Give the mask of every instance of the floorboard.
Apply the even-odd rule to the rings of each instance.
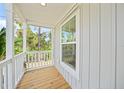
[[[64,80],[63,76],[59,73],[55,67],[51,66],[52,67],[48,67],[35,70],[29,71],[25,73],[22,79],[17,86],[17,89],[69,89],[71,88],[68,83]]]

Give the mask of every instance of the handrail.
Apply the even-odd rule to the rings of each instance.
[[[7,61],[14,59],[12,58],[7,58],[5,59],[1,61],[0,60],[0,65],[5,64],[7,63],[5,62],[9,62]],[[23,53],[20,53],[14,56],[14,58],[21,55],[25,53],[26,52],[21,52]]]
[[[8,58],[10,59],[5,59],[1,61],[0,60],[0,65],[5,64],[7,64],[5,63],[12,59],[13,58]]]
[[[36,68],[46,67],[51,66],[53,65],[52,58],[52,52],[51,50],[49,51],[37,51],[23,52],[14,56],[13,58],[6,59],[0,62],[0,88],[4,89],[5,88],[16,88],[16,86],[22,77],[25,71],[26,69],[26,71]]]
[[[4,89],[7,88],[5,89],[11,88],[15,88],[18,83],[19,82],[21,78],[24,73],[24,65],[25,57],[26,53],[24,52],[23,52],[19,54],[14,56],[13,58],[9,58],[4,60],[0,62],[0,88]]]
[[[28,51],[25,53],[37,53],[48,52],[52,52],[52,50],[47,50],[49,51]]]
[[[43,67],[47,67],[53,65],[52,58],[52,51],[51,50],[49,51],[32,51],[26,52],[26,63],[25,64],[26,70],[31,70],[35,68],[37,68],[41,67],[39,68]]]
[[[14,56],[14,58],[21,55],[26,53],[27,52],[22,52]]]

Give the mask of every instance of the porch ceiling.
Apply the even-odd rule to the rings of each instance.
[[[32,3],[30,3],[24,4],[26,3],[21,3],[19,4],[15,4],[21,12],[23,15],[26,20],[27,18],[27,22],[30,24],[32,24],[44,26],[54,27],[61,19],[69,10],[74,4],[72,3],[47,3],[47,6],[45,7],[41,6],[40,3],[34,3],[36,4]]]

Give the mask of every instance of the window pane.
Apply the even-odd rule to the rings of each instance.
[[[5,59],[6,53],[6,21],[5,8],[4,4],[0,4],[0,61],[4,59]]]
[[[40,32],[40,50],[51,50],[52,48],[52,44],[51,39],[52,41],[51,34],[51,28],[49,28],[41,27]]]
[[[76,44],[62,44],[62,62],[66,63],[67,64],[73,68],[75,68],[76,62],[75,64],[76,60]]]
[[[38,37],[39,27],[31,25],[28,25],[27,32],[27,50],[29,51],[33,51],[33,50],[37,51],[38,49]]]
[[[68,42],[72,42],[76,41],[76,18],[74,15],[74,17],[67,22],[67,23],[62,26],[62,43]]]
[[[15,20],[14,23],[14,30],[15,28],[14,33],[14,49],[15,55],[20,53],[23,52],[23,24],[22,23]]]

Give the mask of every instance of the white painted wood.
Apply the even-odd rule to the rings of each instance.
[[[7,24],[6,29],[6,56],[8,59],[13,57],[14,55],[14,35],[13,22],[14,24],[13,19],[13,8],[12,4],[6,4],[6,17],[7,15],[6,19],[7,23],[6,21]]]
[[[3,87],[3,68],[1,64],[0,66],[0,89],[4,88]]]
[[[79,80],[79,57],[80,53],[79,49],[80,45],[80,36],[79,38],[80,32],[80,23],[79,25],[80,21],[80,10],[79,9],[75,9],[77,10],[73,11],[71,15],[67,17],[67,18],[60,26],[60,30],[59,28],[60,32],[60,42],[59,40],[60,44],[60,63],[63,67],[63,68],[69,72],[72,76]],[[62,26],[65,24],[70,20],[72,20],[70,19],[74,17],[75,15],[76,19],[76,24],[75,22],[76,26],[75,25],[76,30],[75,33],[76,31],[76,41],[63,43],[62,44],[61,39],[62,35],[61,37]],[[75,69],[66,64],[64,63],[66,62],[62,62],[62,45],[65,44],[76,44],[76,63],[75,61],[76,64]]]
[[[99,25],[100,27],[99,19],[99,15],[100,17],[99,12],[99,4],[90,4],[90,15],[89,13],[90,17],[90,62],[89,67],[90,65],[89,81],[89,88],[99,88],[99,33],[100,29]]]
[[[25,63],[26,67],[26,69],[27,71],[39,68],[51,66],[53,65],[52,60],[52,52],[50,51],[32,51],[30,52],[26,52],[27,58]]]
[[[83,41],[82,39],[83,45],[83,51],[82,51],[83,53],[84,54],[79,57],[83,57],[83,61],[81,73],[82,77],[82,81],[81,79],[82,83],[82,88],[88,88],[89,84],[88,86],[89,80],[89,33],[90,35],[89,30],[90,30],[89,27],[89,4],[83,4],[83,13],[82,18],[83,22],[81,26],[83,26],[83,30],[80,30],[84,32],[82,33],[83,35]]]
[[[115,43],[116,36],[115,38],[116,33],[115,32],[116,28],[115,17],[116,17],[115,13],[115,4],[90,4],[90,7],[89,4],[80,4],[81,13],[80,16],[81,21],[80,22],[81,27],[80,34],[80,41],[81,39],[80,48],[80,52],[81,50],[80,57],[80,74],[79,81],[69,74],[67,74],[68,72],[62,66],[61,67],[59,62],[60,54],[59,56],[60,51],[58,49],[59,43],[58,45],[59,37],[59,24],[56,28],[55,35],[55,43],[54,41],[55,46],[54,46],[56,50],[55,51],[55,57],[56,61],[55,65],[60,72],[61,73],[63,74],[65,79],[67,79],[68,83],[70,84],[72,88],[80,88],[78,87],[85,88],[115,88],[115,54]]]
[[[15,88],[17,84],[18,84],[22,77],[24,73],[24,61],[25,53],[24,52],[19,54],[15,56],[14,57],[14,61],[13,59],[14,63],[13,61],[15,68],[15,73],[14,71],[15,75],[15,82],[14,84]]]
[[[6,4],[6,15],[7,17],[6,16],[7,20],[6,24],[7,22],[6,31],[6,59],[8,59],[13,58],[14,54],[14,35],[13,22],[13,4]],[[13,68],[15,67],[8,67],[10,68],[8,73],[9,74],[7,75],[11,77],[9,77],[7,78],[12,79],[10,81],[14,80],[14,74],[12,75],[10,73],[9,72],[13,72],[12,69]],[[12,88],[12,86],[7,86],[10,88]],[[10,83],[12,82],[9,82],[9,85],[12,85]],[[13,80],[12,78],[11,75],[12,77],[13,76]]]
[[[114,82],[115,78],[115,60],[112,60],[116,58],[115,57],[112,53],[114,52],[111,52],[116,50],[112,48],[114,47],[112,46],[115,46],[113,42],[112,43],[113,36],[112,36],[114,32],[113,28],[114,28],[112,24],[115,24],[114,20],[116,19],[111,18],[114,16],[112,12],[115,12],[111,10],[115,7],[112,6],[112,4],[101,4],[101,55],[100,70],[100,88],[115,88],[115,82],[114,84],[115,80]]]
[[[6,83],[5,86],[6,84],[6,89],[8,89],[8,78],[9,80],[8,76],[9,72],[8,74],[8,64],[5,65],[5,69],[6,73],[5,71],[6,75]]]
[[[116,88],[124,88],[124,4],[117,4],[117,63],[116,63],[117,65],[116,68],[117,66],[116,71]]]

